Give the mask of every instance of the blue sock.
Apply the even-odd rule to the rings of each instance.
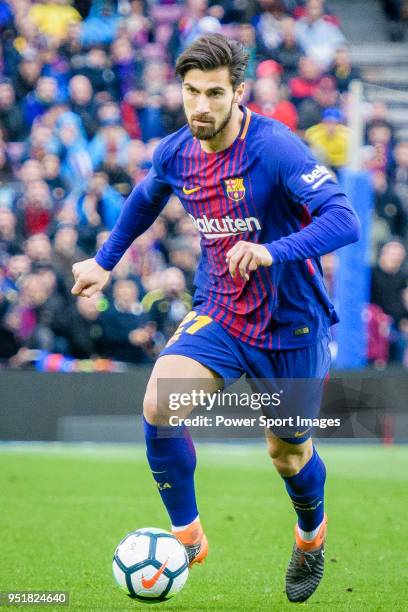
[[[147,458],[160,494],[171,520],[172,526],[180,526],[189,524],[197,517],[198,513],[196,502],[194,482],[194,473],[196,465],[196,455],[194,445],[189,432],[185,426],[173,427],[158,427],[149,423],[143,416],[144,429],[147,451]]]
[[[312,531],[319,526],[323,520],[324,514],[324,487],[326,476],[326,467],[313,446],[313,454],[310,459],[297,474],[291,477],[283,477],[286,487],[288,493],[291,498],[294,508],[298,516],[298,526],[304,531]]]

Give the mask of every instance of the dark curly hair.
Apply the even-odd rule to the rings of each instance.
[[[243,46],[240,42],[227,38],[220,34],[211,34],[199,38],[180,55],[176,63],[175,74],[183,80],[186,73],[192,69],[196,69],[204,71],[208,71],[223,67],[227,67],[229,70],[231,83],[234,91],[244,80],[244,76],[248,61],[248,55]]]

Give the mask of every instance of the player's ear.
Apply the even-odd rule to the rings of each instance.
[[[241,84],[240,83],[234,93],[234,102],[236,103],[240,103],[242,99],[244,92],[245,88],[245,84],[243,81]]]

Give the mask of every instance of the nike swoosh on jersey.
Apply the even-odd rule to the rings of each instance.
[[[189,195],[201,189],[201,186],[197,186],[195,187],[189,188],[184,185],[183,188],[183,193],[187,195]]]
[[[153,587],[156,583],[160,577],[168,563],[168,558],[157,571],[150,579],[146,579],[143,575],[141,581],[143,587],[147,589],[149,589]]]

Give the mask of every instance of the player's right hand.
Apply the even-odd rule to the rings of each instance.
[[[110,272],[105,270],[96,262],[94,258],[92,258],[77,263],[73,265],[72,270],[75,282],[71,290],[71,294],[82,297],[90,297],[97,292],[102,290],[109,280]]]

